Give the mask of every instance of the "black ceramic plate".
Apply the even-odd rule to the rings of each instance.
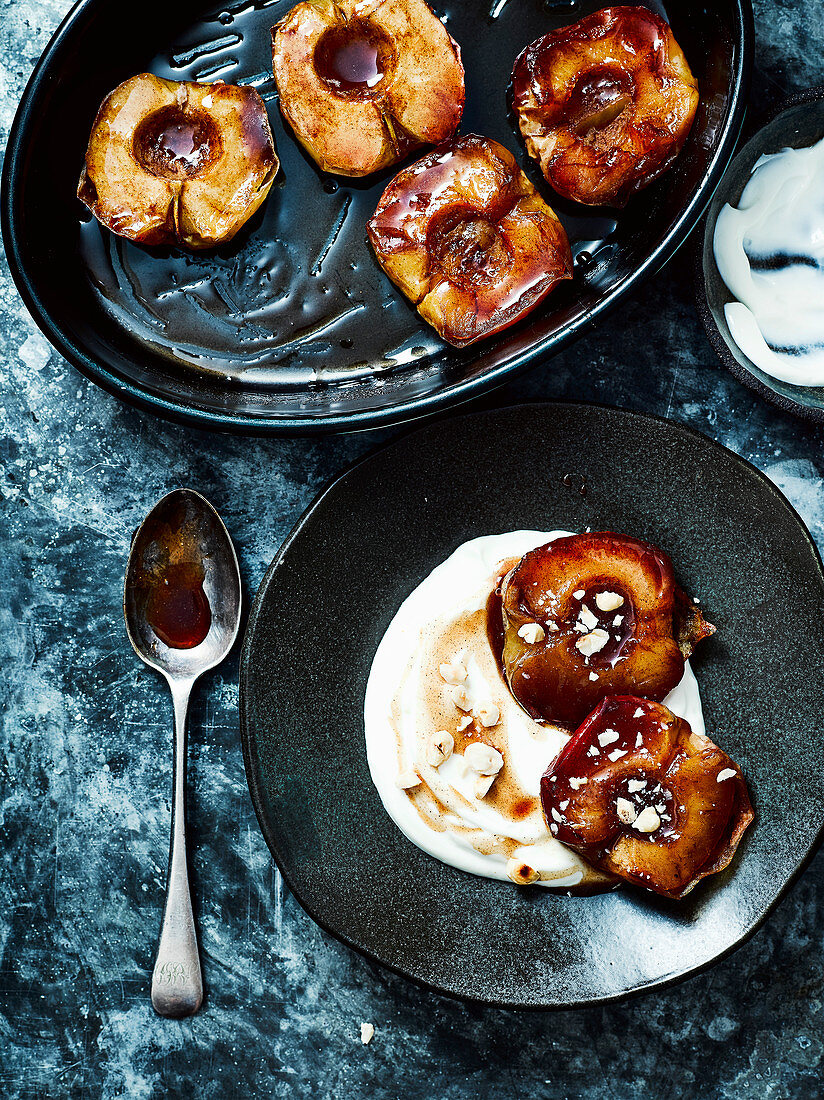
[[[819,555],[797,514],[769,481],[743,460],[697,433],[651,417],[592,406],[552,404],[516,408],[447,420],[414,433],[362,461],[325,491],[302,518],[266,574],[251,615],[242,651],[240,711],[247,776],[262,830],[291,890],[317,923],[353,947],[402,974],[449,994],[509,1006],[558,1008],[609,1000],[672,982],[717,960],[753,933],[805,864],[820,840],[824,799],[821,670],[824,653],[824,576]],[[591,897],[567,898],[472,876],[440,863],[414,847],[388,818],[369,776],[361,712],[370,663],[384,631],[406,595],[461,543],[475,536],[521,528],[582,530],[588,526],[631,533],[663,547],[672,557],[682,585],[702,597],[702,606],[719,631],[695,662],[709,730],[743,767],[758,815],[730,870],[701,885],[680,904],[628,890]]]
[[[761,370],[739,349],[731,337],[724,313],[724,306],[733,299],[718,271],[713,252],[713,239],[717,218],[725,202],[736,206],[758,160],[763,154],[775,153],[786,147],[799,148],[811,145],[824,138],[824,88],[818,87],[791,98],[774,111],[770,119],[739,151],[722,181],[708,210],[697,267],[697,296],[699,313],[709,338],[721,360],[739,380],[784,410],[818,422],[824,422],[824,388],[796,386],[772,377]]]
[[[540,184],[570,233],[579,262],[575,281],[559,289],[533,318],[498,338],[461,353],[445,346],[379,270],[366,241],[365,226],[391,173],[360,183],[324,176],[304,154],[281,120],[271,70],[270,29],[295,0],[229,0],[223,7],[201,0],[80,0],[51,41],[24,95],[10,136],[4,168],[2,222],[10,268],[27,305],[49,339],[77,367],[118,396],[161,413],[204,425],[251,431],[312,431],[364,427],[415,416],[477,393],[567,342],[672,254],[701,215],[732,153],[744,109],[753,49],[751,0],[646,0],[669,18],[701,84],[702,102],[686,148],[667,176],[635,199],[619,218],[558,201]],[[256,86],[267,104],[283,169],[263,209],[230,245],[199,255],[141,249],[101,230],[74,196],[92,119],[103,96],[124,78],[147,69],[167,78],[236,81]],[[528,41],[599,7],[597,0],[446,0],[442,17],[462,48],[467,74],[467,102],[462,129],[497,138],[527,161],[507,111],[506,90],[514,57]]]

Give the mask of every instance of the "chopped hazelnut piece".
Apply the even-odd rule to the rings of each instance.
[[[452,693],[453,701],[458,709],[469,712],[472,708],[472,701],[468,691],[465,687],[456,687]]]
[[[577,790],[583,785],[587,783],[588,781],[587,777],[571,777],[569,780],[569,785],[573,790]]]
[[[439,667],[439,671],[442,678],[446,683],[451,685],[456,686],[464,682],[467,678],[468,673],[466,667],[460,662],[456,662],[450,663],[441,663]]]
[[[426,750],[426,759],[428,764],[434,768],[438,767],[450,757],[454,748],[454,739],[448,731],[443,730],[435,733],[429,739]]]
[[[601,628],[597,628],[575,642],[575,646],[584,656],[591,656],[603,649],[609,640],[609,634]]]
[[[579,599],[583,599],[586,593],[584,589],[580,589],[573,592],[574,598]]]
[[[607,729],[598,735],[598,742],[603,747],[612,743],[619,739],[619,734],[614,729]]]
[[[637,814],[634,806],[632,802],[622,797],[618,797],[616,801],[616,812],[619,820],[626,824],[633,824],[636,820]]]
[[[477,708],[476,714],[482,726],[486,728],[494,727],[500,720],[500,711],[498,707],[495,703],[487,703]]]
[[[519,628],[518,635],[528,644],[536,644],[541,642],[546,638],[546,633],[543,627],[537,622],[534,622],[525,624]]]
[[[471,726],[473,722],[473,718],[469,715],[464,715],[458,720],[457,727],[457,732],[463,732],[467,727]]]
[[[653,807],[649,806],[644,809],[638,815],[632,824],[634,828],[640,832],[648,834],[654,832],[659,828],[661,823],[659,815]]]
[[[411,770],[407,770],[400,773],[396,780],[396,786],[404,791],[420,785],[421,779],[417,773]]]
[[[369,1022],[362,1022],[360,1026],[360,1035],[361,1041],[364,1045],[368,1045],[371,1041],[375,1033],[375,1028],[373,1024]]]
[[[610,591],[604,591],[596,595],[595,602],[598,608],[602,611],[606,612],[615,610],[624,604],[624,598],[617,593]]]
[[[630,779],[628,783],[628,789],[630,793],[635,793],[646,788],[647,784],[647,780]]]
[[[481,775],[476,778],[473,785],[473,793],[477,799],[483,799],[489,791],[497,775]]]
[[[537,881],[540,877],[539,872],[528,864],[521,860],[511,858],[507,864],[507,876],[515,883],[521,885],[528,885]]]
[[[503,765],[503,757],[496,749],[482,742],[473,742],[464,750],[464,761],[468,767],[482,775],[497,775]]]
[[[729,779],[735,777],[736,773],[734,769],[727,768],[719,772],[715,780],[719,783]]]
[[[590,630],[594,629],[598,623],[598,619],[585,604],[582,604],[579,613],[578,620]]]
[[[592,671],[589,673],[589,677],[590,681],[596,681],[600,678],[597,672]]]

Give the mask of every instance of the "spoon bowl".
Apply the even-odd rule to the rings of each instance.
[[[128,561],[124,591],[124,612],[128,636],[135,651],[146,664],[163,674],[172,690],[175,724],[170,854],[164,914],[151,987],[152,1005],[161,1016],[180,1017],[196,1013],[203,1000],[203,983],[188,878],[185,835],[185,798],[186,716],[192,685],[201,674],[219,664],[228,654],[236,638],[240,622],[241,590],[238,563],[230,537],[215,509],[196,491],[178,488],[160,500],[136,531]]]
[[[147,664],[169,677],[195,679],[224,660],[236,638],[240,621],[241,591],[237,558],[229,535],[217,512],[202,495],[190,489],[176,489],[161,499],[150,512],[135,534],[129,557],[124,592],[124,612],[129,639],[138,656]],[[171,646],[159,636],[151,624],[151,592],[171,566],[193,566],[203,565],[203,576],[198,579],[211,614],[208,632],[199,644],[184,648]]]

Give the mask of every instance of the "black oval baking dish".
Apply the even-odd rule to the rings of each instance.
[[[741,127],[752,63],[754,34],[750,0],[648,2],[669,21],[699,80],[703,98],[690,137],[674,168],[620,212],[584,208],[555,197],[522,147],[506,103],[512,62],[527,42],[598,8],[598,3],[531,0],[450,0],[439,14],[461,46],[467,74],[467,101],[461,130],[483,133],[516,151],[530,176],[565,223],[577,261],[575,279],[555,291],[533,316],[496,338],[460,352],[441,342],[382,274],[367,244],[364,227],[392,173],[361,181],[335,179],[319,171],[281,121],[271,69],[270,27],[292,7],[292,0],[241,0],[218,8],[192,0],[146,0],[130,14],[118,0],[80,0],[55,33],[26,88],[11,131],[2,180],[2,227],[10,268],[25,302],[50,342],[74,365],[113,394],[146,409],[205,427],[260,433],[353,430],[417,417],[480,393],[571,342],[670,258],[699,219],[726,168]],[[103,97],[123,79],[142,70],[177,79],[224,80],[254,85],[267,104],[282,168],[263,208],[230,244],[199,255],[142,248],[100,229],[74,195],[92,120]]]

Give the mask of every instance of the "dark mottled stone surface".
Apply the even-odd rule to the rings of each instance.
[[[255,821],[244,778],[237,727],[236,658],[199,687],[192,712],[189,779],[193,873],[209,998],[199,1016],[182,1024],[157,1019],[148,1002],[148,977],[161,913],[169,814],[170,708],[165,686],[133,658],[120,621],[121,580],[131,532],[156,498],[178,484],[197,486],[217,505],[236,541],[249,595],[290,526],[326,480],[388,435],[257,442],[197,433],[134,413],[81,379],[36,332],[0,263],[2,557],[0,561],[0,675],[3,709],[0,790],[0,1095],[130,1096],[420,1097],[661,1098],[702,1095],[735,1100],[820,1097],[824,1024],[823,992],[824,857],[819,856],[765,927],[731,959],[674,990],[619,1006],[546,1016],[469,1008],[426,993],[367,963],[320,932],[283,889]],[[824,547],[823,431],[772,410],[733,380],[717,362],[694,314],[688,251],[594,334],[483,402],[487,406],[548,397],[589,399],[658,413],[697,427],[755,463],[783,489]],[[785,94],[824,80],[820,0],[757,0],[758,64],[752,99],[757,112]],[[5,0],[0,19],[0,141],[3,145],[25,78],[68,5],[62,0]],[[361,1046],[357,1029],[365,1019],[377,1026],[371,1046]]]

